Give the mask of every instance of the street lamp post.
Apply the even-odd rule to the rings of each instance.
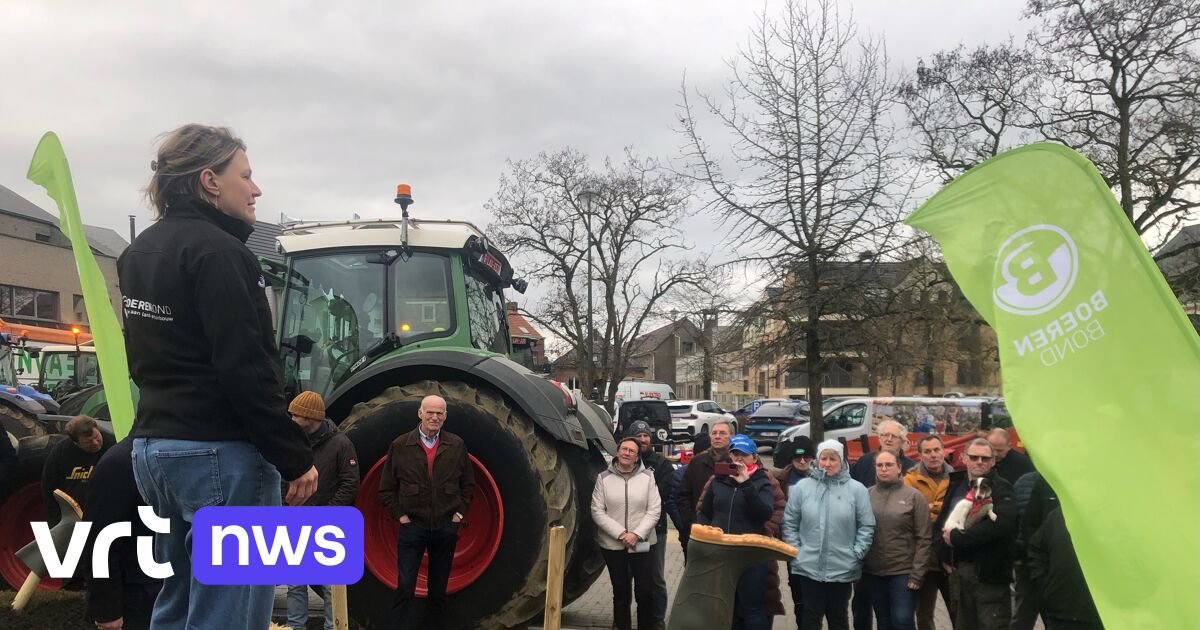
[[[579,193],[578,199],[586,214],[587,246],[587,313],[586,318],[587,334],[586,338],[587,364],[587,382],[591,390],[587,393],[590,399],[595,400],[597,392],[594,380],[595,376],[594,359],[593,292],[592,283],[593,274],[592,251],[592,216],[595,202],[599,194],[593,190],[585,189]]]

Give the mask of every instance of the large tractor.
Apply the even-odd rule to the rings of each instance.
[[[19,374],[16,362],[16,350],[30,351],[26,347],[24,338],[10,333],[0,333],[0,422],[9,439],[15,441],[21,438],[46,434],[45,414],[59,414],[59,406],[52,396],[48,395],[18,381]]]
[[[445,427],[465,439],[475,472],[475,494],[461,528],[449,583],[449,628],[499,628],[519,626],[543,611],[550,527],[563,526],[567,534],[564,602],[583,594],[604,569],[588,508],[595,478],[615,448],[608,413],[579,394],[512,361],[503,290],[525,291],[525,281],[515,279],[509,262],[474,225],[460,221],[411,219],[406,210],[412,199],[405,186],[397,197],[404,219],[295,224],[278,237],[287,264],[264,265],[264,282],[278,313],[278,336],[288,398],[308,389],[324,395],[329,416],[337,422],[356,446],[362,482],[357,502],[365,521],[365,566],[363,578],[349,588],[351,617],[363,628],[387,628],[397,579],[396,548],[398,524],[383,508],[377,496],[384,458],[391,441],[416,427],[418,402],[429,393],[445,397],[449,409]],[[34,476],[0,501],[0,575],[16,586],[25,575],[10,552],[29,541],[28,520],[41,513]],[[107,417],[102,390],[96,385],[71,395],[60,411]],[[416,590],[425,595],[424,567]]]
[[[392,440],[416,427],[418,402],[429,393],[444,396],[449,407],[446,428],[465,439],[475,472],[475,495],[461,529],[449,583],[451,627],[511,628],[535,617],[543,610],[550,526],[564,526],[568,537],[564,597],[568,602],[585,592],[603,568],[589,511],[592,486],[607,453],[616,452],[606,411],[577,394],[511,360],[504,288],[524,292],[525,282],[514,279],[511,265],[476,226],[462,221],[408,219],[410,198],[403,186],[396,200],[405,210],[403,219],[297,224],[278,237],[287,261],[280,301],[280,342],[287,393],[313,390],[325,396],[329,413],[356,446],[362,478],[357,505],[365,517],[366,566],[362,580],[349,588],[351,617],[365,628],[386,628],[397,579],[396,548],[398,524],[379,503],[378,490],[385,455]],[[424,568],[417,589],[424,594]]]
[[[33,355],[36,351],[27,349],[23,337],[0,332],[0,422],[5,433],[1,437],[14,448],[4,450],[0,462],[0,578],[16,588],[23,582],[27,570],[14,554],[19,549],[34,538],[29,521],[45,518],[39,484],[42,467],[49,449],[58,441],[66,437],[62,434],[67,416],[60,416],[60,407],[53,398],[29,386],[18,384],[14,350],[21,349]],[[58,580],[46,580],[39,586],[44,589],[57,589],[62,582]]]

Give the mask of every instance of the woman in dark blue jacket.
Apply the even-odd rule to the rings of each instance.
[[[774,508],[774,493],[769,475],[759,463],[756,444],[746,435],[738,434],[730,442],[730,458],[734,469],[731,475],[714,475],[704,490],[698,511],[697,523],[718,527],[730,534],[766,534],[765,525],[771,518]],[[738,581],[735,597],[733,630],[763,630],[771,628],[771,619],[766,610],[768,563],[764,562],[747,569]]]

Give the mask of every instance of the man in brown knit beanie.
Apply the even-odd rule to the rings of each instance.
[[[359,472],[355,448],[347,436],[339,430],[333,422],[325,417],[325,407],[323,399],[317,392],[303,391],[294,398],[288,408],[292,419],[307,434],[313,453],[314,463],[318,472],[318,484],[316,490],[304,505],[309,506],[353,506],[359,487]],[[302,630],[306,627],[308,612],[308,585],[289,585],[287,597],[288,626],[294,630]],[[325,630],[333,630],[330,590],[327,586],[311,585],[312,589],[325,599]]]

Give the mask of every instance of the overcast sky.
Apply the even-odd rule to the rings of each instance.
[[[245,139],[257,182],[265,193],[257,205],[259,219],[278,223],[280,211],[307,221],[396,216],[395,183],[408,182],[414,188],[414,217],[469,219],[484,228],[490,221],[482,206],[494,193],[505,162],[571,146],[599,161],[630,146],[642,157],[677,159],[682,138],[672,129],[682,80],[699,91],[718,92],[730,74],[725,62],[738,53],[759,13],[779,14],[781,1],[647,0],[436,2],[303,2],[291,1],[125,2],[0,0],[0,183],[55,214],[53,202],[24,177],[33,151],[45,130],[58,132],[70,160],[84,221],[128,234],[128,214],[136,214],[140,231],[152,216],[141,195],[158,135],[190,121],[231,126]],[[863,34],[884,34],[895,69],[914,68],[918,58],[960,44],[994,43],[1026,31],[1021,0],[846,0]],[[722,247],[711,217],[697,216],[684,223],[686,236],[699,252]],[[705,128],[715,146],[721,143],[718,128]]]
[[[0,0],[0,183],[53,212],[53,203],[24,177],[40,134],[56,130],[68,153],[85,222],[110,227],[127,236],[127,215],[136,213],[140,230],[151,216],[140,196],[158,134],[188,122],[230,125],[246,140],[256,179],[265,193],[258,205],[260,218],[277,222],[281,211],[304,220],[386,216],[395,212],[394,185],[403,181],[414,185],[415,216],[468,218],[487,225],[482,206],[494,192],[506,158],[518,159],[570,145],[598,160],[631,144],[641,156],[675,158],[681,138],[671,129],[681,81],[712,91],[729,75],[724,63],[743,44],[757,12],[778,12],[780,4],[727,0],[451,2],[124,2]],[[862,30],[885,34],[894,63],[912,68],[918,57],[961,43],[995,42],[1023,29],[1019,0],[860,0],[849,3]]]

